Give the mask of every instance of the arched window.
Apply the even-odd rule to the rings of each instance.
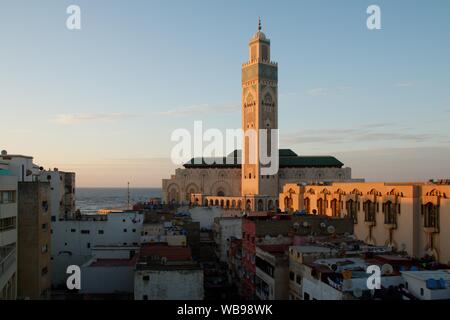
[[[389,224],[394,225],[397,223],[397,212],[396,208],[397,206],[390,201],[387,201],[387,202],[383,204],[383,208],[385,219],[385,224]]]
[[[335,217],[340,217],[340,203],[337,199],[333,199],[331,202],[332,216]]]
[[[439,207],[430,202],[423,206],[424,223],[424,227],[427,228],[439,228]]]
[[[355,224],[357,223],[357,202],[352,199],[351,199],[347,201],[346,205],[347,213],[347,217],[352,219]]]
[[[264,210],[264,206],[263,201],[264,200],[260,199],[258,201],[258,211],[262,211]]]
[[[321,198],[317,200],[317,204],[318,214],[320,215],[324,215],[325,213],[325,209],[324,200]]]
[[[368,199],[365,203],[364,201],[363,207],[365,214],[365,221],[368,222],[376,222],[376,217],[375,215],[376,211],[376,207],[375,203],[369,200]]]
[[[310,211],[310,201],[309,197],[306,197],[304,200],[304,205],[306,213],[308,213],[309,215]]]

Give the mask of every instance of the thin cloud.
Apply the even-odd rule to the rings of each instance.
[[[177,108],[165,111],[159,112],[157,113],[164,116],[177,117],[183,117],[201,114],[203,115],[212,114],[221,114],[234,113],[239,112],[241,107],[240,104],[228,104],[214,105],[205,104],[201,105],[195,105],[184,107]]]
[[[92,113],[85,113],[83,114],[60,114],[55,116],[51,121],[51,122],[63,125],[68,125],[81,123],[88,122],[113,122],[124,119],[129,118],[134,116],[129,114],[123,113],[107,113],[99,114],[101,113],[96,114]]]
[[[300,144],[321,143],[336,144],[356,142],[367,142],[390,141],[415,142],[426,142],[436,138],[436,135],[425,133],[419,133],[399,132],[395,123],[385,122],[387,123],[374,123],[354,128],[336,129],[325,129],[307,130],[280,137],[281,142],[288,145],[291,144]]]
[[[413,85],[413,83],[409,82],[400,82],[393,85],[396,87],[403,88],[412,87]]]
[[[325,88],[315,88],[307,90],[307,95],[318,97],[316,96],[327,96],[329,94],[329,90]]]
[[[340,87],[332,88],[323,88],[325,87],[314,88],[307,90],[306,93],[307,95],[315,97],[319,97],[328,96],[332,94],[339,94],[350,90],[353,88],[350,86],[338,86]]]

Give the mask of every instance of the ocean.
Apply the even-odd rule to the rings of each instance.
[[[76,188],[76,208],[80,209],[81,213],[88,214],[96,213],[99,209],[127,209],[127,202],[128,192],[127,188]],[[130,203],[131,205],[137,202],[141,202],[148,201],[149,198],[154,197],[162,197],[162,190],[159,188],[130,188]]]

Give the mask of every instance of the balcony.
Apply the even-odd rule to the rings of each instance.
[[[376,221],[372,220],[367,220],[364,222],[366,226],[370,226],[371,227],[376,225]]]
[[[432,234],[439,233],[439,228],[437,227],[429,226],[425,226],[424,228],[424,232],[428,234]]]
[[[393,230],[397,229],[397,224],[394,222],[385,222],[384,224],[385,228],[389,230]]]
[[[9,248],[0,252],[0,276],[1,276],[8,271],[11,266],[16,263],[16,250],[15,245]]]

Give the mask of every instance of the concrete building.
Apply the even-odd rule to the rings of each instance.
[[[97,246],[92,249],[92,258],[81,267],[81,272],[82,276],[80,293],[86,298],[92,299],[97,297],[100,298],[106,297],[111,298],[115,296],[124,299],[132,299],[134,290],[134,272],[139,253],[140,246]]]
[[[289,267],[288,249],[289,245],[261,245],[256,247],[256,260],[255,258],[256,274],[255,282],[256,290],[256,296],[261,300],[287,300],[289,291],[289,281],[287,276]]]
[[[203,300],[204,295],[203,282],[203,271],[198,264],[192,260],[191,252],[189,248],[185,247],[178,247],[163,245],[154,245],[148,244],[142,246],[140,253],[139,260],[136,266],[134,281],[134,294],[135,300]]]
[[[450,264],[450,234],[441,231],[450,228],[450,185],[434,183],[388,183],[368,182],[366,183],[333,183],[322,185],[314,185],[300,186],[296,184],[285,185],[282,193],[279,197],[282,204],[288,204],[288,211],[304,211],[309,214],[324,215],[335,217],[348,217],[354,221],[354,233],[357,238],[369,244],[382,245],[387,245],[399,251],[405,251],[412,256],[420,258],[426,255],[432,256],[438,261],[444,264]]]
[[[75,206],[75,173],[59,171],[56,167],[53,171],[41,171],[39,177],[39,181],[50,183],[51,195],[52,211],[51,213],[52,221],[56,221],[58,219],[71,219],[75,218],[76,207]]]
[[[50,273],[51,267],[50,263],[51,237],[51,217],[50,186],[48,182],[19,182],[18,187],[18,284],[18,298],[41,299],[50,299],[51,277]]]
[[[107,214],[87,215],[82,215],[75,219],[69,220],[56,220],[52,226],[53,233],[52,256],[52,286],[64,288],[67,277],[66,270],[69,265],[76,265],[81,266],[90,260],[93,256],[92,248],[100,246],[121,246],[125,247],[132,246],[139,246],[140,242],[144,215],[136,212],[112,212]]]
[[[424,271],[405,271],[401,272],[403,278],[405,282],[405,288],[419,300],[446,300],[450,299],[450,270],[426,270]]]
[[[17,196],[18,190],[17,177],[13,176],[8,164],[0,159],[0,300],[9,300],[16,299],[17,295],[17,230],[18,226],[17,209]]]
[[[266,216],[259,217],[248,217],[243,220],[242,225],[242,268],[243,274],[242,293],[244,298],[249,299],[256,299],[256,265],[255,267],[256,249],[256,245],[276,245],[283,244],[287,245],[292,243],[292,237],[288,236],[289,231],[292,226],[293,222],[292,220],[275,220]]]
[[[320,258],[328,258],[333,257],[337,254],[337,250],[331,249],[327,247],[323,246],[307,245],[303,245],[299,246],[291,246],[289,249],[289,300],[303,300],[303,294],[302,279],[304,274],[306,273],[305,266],[306,263],[310,263]]]
[[[214,219],[214,226],[213,230],[214,238],[216,245],[216,256],[221,262],[228,263],[228,250],[230,243],[231,239],[241,239],[242,235],[242,217],[231,217],[218,217]]]
[[[228,208],[257,211],[274,210],[278,207],[278,195],[286,183],[314,183],[324,181],[346,181],[351,180],[351,168],[345,168],[343,163],[331,156],[300,156],[290,149],[279,149],[279,169],[277,174],[271,175],[262,174],[262,162],[260,158],[259,151],[264,143],[257,134],[255,143],[250,144],[244,135],[242,142],[244,158],[240,150],[236,150],[225,157],[212,159],[200,158],[194,158],[184,164],[184,168],[177,169],[171,177],[162,181],[164,203],[194,203],[205,206],[219,205]],[[278,128],[278,64],[271,61],[270,50],[270,41],[260,29],[253,36],[248,44],[249,50],[249,60],[242,65],[242,94],[241,98],[242,106],[242,128],[245,135],[250,136],[250,131],[257,130],[265,130],[269,133],[267,143],[270,147],[270,133]],[[257,150],[254,161],[250,163],[249,155],[252,150]]]

